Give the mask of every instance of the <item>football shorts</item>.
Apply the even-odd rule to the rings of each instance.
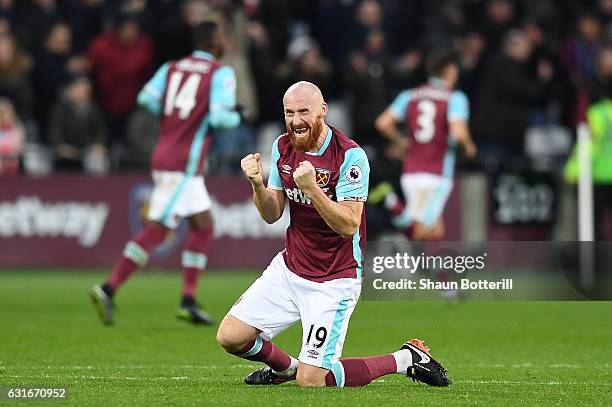
[[[189,176],[182,172],[166,171],[156,171],[152,172],[154,187],[150,200],[148,216],[149,220],[160,223],[171,229],[175,229],[179,224],[181,219],[196,214],[210,210],[211,206],[211,200],[206,187],[203,176]]]
[[[228,313],[247,324],[260,330],[262,338],[269,340],[299,320],[302,324],[302,343],[299,362],[331,370],[332,363],[340,358],[350,318],[355,308],[361,289],[361,278],[343,278],[322,282],[316,282],[305,279],[292,272],[286,267],[282,253],[278,253],[263,273],[243,294]]]
[[[406,204],[407,215],[411,222],[418,222],[430,228],[434,226],[442,214],[453,187],[453,180],[438,175],[426,173],[408,173],[401,176],[400,181]]]

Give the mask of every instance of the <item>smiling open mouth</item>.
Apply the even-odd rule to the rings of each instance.
[[[295,134],[299,135],[303,135],[307,133],[309,129],[308,127],[301,127],[299,128],[294,128],[293,130]]]

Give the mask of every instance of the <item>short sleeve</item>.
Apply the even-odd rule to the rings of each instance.
[[[346,150],[344,161],[340,168],[339,176],[336,188],[337,201],[357,201],[364,202],[367,200],[369,184],[369,178],[370,168],[368,159],[363,149],[357,147]]]
[[[159,116],[161,109],[161,100],[165,90],[168,71],[169,67],[169,63],[166,63],[160,67],[155,74],[147,83],[138,95],[138,104],[154,114]]]
[[[271,162],[269,175],[267,187],[272,189],[279,190],[283,190],[283,185],[282,180],[279,174],[277,165],[280,154],[278,147],[278,139],[276,139],[272,146]]]
[[[233,128],[239,125],[241,120],[240,114],[234,110],[236,103],[236,77],[233,69],[228,66],[223,66],[214,72],[211,82],[210,101],[210,123],[212,127],[223,129],[228,129]]]
[[[404,122],[406,117],[406,111],[411,97],[411,93],[408,89],[400,93],[395,99],[389,107],[391,112],[398,121]]]
[[[454,91],[451,95],[449,102],[447,117],[450,120],[469,120],[469,104],[467,96],[461,91]]]
[[[233,109],[236,104],[236,77],[233,69],[228,66],[223,66],[214,72],[211,82],[210,109],[212,111],[223,109]]]

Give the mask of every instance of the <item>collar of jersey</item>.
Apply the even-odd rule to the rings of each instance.
[[[440,86],[440,87],[444,86],[444,81],[441,79],[436,77],[432,77],[429,79],[429,83],[434,86]]]
[[[330,126],[328,126],[328,131],[325,139],[323,144],[319,150],[315,153],[312,153],[306,152],[307,155],[311,155],[322,156],[325,151],[330,143],[332,136],[332,131]]]
[[[211,60],[215,60],[215,58],[211,53],[201,50],[197,50],[192,53],[192,56],[203,59]]]

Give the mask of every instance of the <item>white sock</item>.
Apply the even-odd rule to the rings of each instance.
[[[403,349],[392,353],[395,359],[397,368],[397,374],[406,374],[407,370],[412,364],[412,355],[411,351],[407,349]]]
[[[271,371],[278,376],[283,377],[290,377],[296,374],[298,365],[298,360],[292,357],[291,356],[291,361],[290,365],[286,370],[278,372],[273,370]]]

